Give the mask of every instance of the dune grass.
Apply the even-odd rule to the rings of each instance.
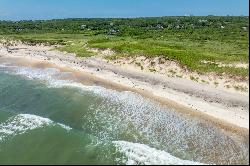
[[[115,59],[120,57],[135,56],[143,55],[147,57],[153,57],[162,56],[170,60],[176,61],[182,66],[187,68],[192,71],[195,71],[199,73],[214,73],[220,75],[226,74],[232,77],[245,80],[248,76],[248,69],[229,67],[220,67],[216,64],[208,63],[204,64],[202,61],[220,62],[225,64],[234,63],[248,63],[248,50],[244,48],[248,48],[248,43],[242,44],[235,44],[235,42],[222,42],[217,40],[195,41],[187,39],[179,40],[178,38],[158,39],[137,39],[129,37],[124,37],[101,35],[90,36],[83,34],[68,34],[47,33],[43,34],[28,34],[3,36],[12,39],[16,39],[33,44],[41,43],[54,44],[58,44],[62,46],[56,49],[60,51],[64,51],[75,54],[80,57],[89,57],[95,55],[93,52],[87,50],[87,47],[91,48],[106,49],[112,49],[116,53],[113,55],[106,58]]]
[[[248,63],[248,51],[238,47],[237,45],[230,43],[216,41],[196,42],[189,40],[184,40],[180,41],[176,39],[168,40],[155,40],[149,39],[137,40],[130,38],[111,38],[99,37],[88,41],[88,46],[96,48],[105,49],[110,48],[118,53],[108,58],[111,59],[115,59],[120,57],[133,56],[143,55],[147,57],[153,57],[162,56],[167,59],[172,60],[177,62],[184,67],[186,67],[192,71],[196,71],[200,73],[204,73],[213,72],[220,75],[225,74],[243,79],[245,79],[248,75],[248,70],[243,68],[225,67],[220,67],[217,65],[208,63],[204,64],[203,61],[220,62],[225,64],[234,63]]]
[[[22,34],[16,35],[18,34],[8,35],[4,35],[0,36],[0,37],[4,38],[3,37],[10,39],[20,40],[24,42],[26,42],[30,44],[37,44],[42,43],[47,44],[45,43],[52,45],[57,44],[64,45],[68,42],[70,41],[74,41],[78,40],[83,39],[83,35],[81,34],[67,34],[49,33],[36,34],[34,33],[28,33],[26,34]]]
[[[65,51],[69,53],[75,53],[77,56],[82,57],[90,57],[94,55],[96,55],[92,52],[87,50],[86,46],[86,36],[82,34],[65,34],[49,33],[46,33],[42,34],[32,34],[14,35],[2,36],[2,38],[4,37],[10,40],[14,39],[15,40],[21,40],[22,42],[26,42],[30,44],[39,44],[41,43],[51,45],[60,45],[60,47],[56,48],[56,50],[63,51]]]
[[[82,57],[90,57],[96,55],[92,52],[87,50],[86,46],[84,45],[87,43],[80,41],[76,41],[72,42],[69,42],[65,44],[66,45],[58,48],[56,49],[60,51],[65,51],[69,53],[73,53],[77,55],[75,56]]]
[[[247,64],[249,60],[249,24],[248,17],[232,17],[228,16],[224,17],[210,16],[198,17],[191,17],[161,17],[149,18],[127,19],[66,19],[58,20],[26,21],[14,22],[8,21],[0,21],[0,37],[4,37],[10,39],[17,39],[30,44],[44,43],[50,45],[61,45],[57,50],[73,53],[81,57],[87,57],[96,55],[87,48],[111,49],[116,53],[106,58],[110,59],[115,59],[120,57],[135,56],[157,57],[160,56],[178,63],[184,68],[201,73],[213,73],[219,75],[227,75],[233,78],[248,80],[248,69],[242,68],[236,68],[225,64],[241,63]],[[224,64],[220,66],[217,64]]]

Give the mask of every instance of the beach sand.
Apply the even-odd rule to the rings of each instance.
[[[228,129],[248,133],[249,129],[249,94],[217,88],[210,85],[200,83],[183,78],[168,77],[159,73],[155,73],[143,71],[128,65],[122,65],[111,63],[100,56],[85,58],[81,58],[77,57],[73,54],[50,50],[54,47],[41,45],[31,46],[20,43],[16,43],[7,47],[0,43],[0,63],[2,63],[10,61],[14,63],[26,66],[41,67],[52,67],[57,68],[63,71],[68,71],[72,72],[79,82],[98,85],[122,91],[130,91],[138,93],[144,96],[161,103],[166,106],[175,108],[175,110],[205,119],[206,120],[211,121],[220,126],[224,129]]]

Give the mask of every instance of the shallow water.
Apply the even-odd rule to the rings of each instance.
[[[54,68],[34,68],[1,63],[0,66],[0,164],[199,164],[203,163],[208,164],[249,164],[249,140],[243,137],[222,130],[209,123],[197,118],[182,114],[172,109],[161,105],[132,92],[123,91],[121,92],[104,88],[99,86],[87,86],[80,83],[73,79],[68,79],[71,73],[62,72]]]

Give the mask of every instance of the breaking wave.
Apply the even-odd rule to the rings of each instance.
[[[141,96],[131,92],[120,92],[103,88],[98,86],[86,86],[73,80],[60,79],[70,73],[64,73],[55,68],[40,69],[25,67],[19,67],[4,65],[0,67],[8,67],[11,74],[20,75],[30,79],[43,81],[51,88],[63,88],[67,87],[79,89],[79,92],[88,93],[98,96],[93,99],[92,103],[89,108],[89,112],[83,115],[82,119],[87,119],[82,123],[86,123],[84,127],[89,129],[92,134],[102,139],[101,141],[124,140],[120,135],[126,136],[129,135],[130,142],[120,141],[114,141],[113,143],[117,149],[127,157],[125,164],[180,164],[191,165],[200,163],[176,158],[182,156],[187,159],[206,163],[213,164],[219,161],[222,163],[229,163],[228,158],[232,164],[236,161],[245,160],[248,156],[248,149],[244,143],[235,141],[232,137],[227,135],[208,123],[204,123],[198,119],[185,117],[168,108],[167,109],[149,101]],[[15,117],[0,125],[0,140],[9,135],[20,134],[32,129],[50,125],[59,125],[46,118],[38,118],[32,115],[28,115],[28,118],[23,114]],[[95,102],[97,97],[102,97],[102,100]],[[65,129],[71,129],[64,126]],[[140,142],[141,144],[131,142]],[[19,126],[19,121],[22,124]],[[89,118],[91,114],[93,117]],[[12,121],[14,127],[12,128]],[[163,151],[156,149],[162,149]]]
[[[18,115],[10,118],[5,122],[0,124],[0,141],[2,141],[6,138],[12,136],[12,137],[16,135],[23,134],[29,131],[37,128],[41,128],[47,126],[53,125],[54,126],[59,126],[63,128],[68,131],[72,129],[71,128],[62,124],[53,122],[53,121],[47,118],[44,118],[39,116],[27,114],[20,114]]]
[[[168,153],[167,152],[155,149],[143,144],[133,143],[125,141],[113,141],[113,143],[120,153],[122,153],[126,156],[124,160],[124,164],[129,165],[202,165],[202,163],[195,162],[186,160],[182,160],[173,156]]]

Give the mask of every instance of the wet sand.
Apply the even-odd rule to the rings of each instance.
[[[125,68],[108,63],[103,59],[99,57],[85,58],[78,58],[71,54],[62,53],[57,51],[49,51],[52,47],[38,46],[30,46],[19,44],[20,45],[13,46],[7,49],[4,45],[0,45],[0,63],[9,62],[21,65],[42,68],[57,68],[63,71],[67,71],[73,73],[73,77],[79,82],[89,85],[99,85],[104,87],[121,91],[130,91],[135,92],[162,104],[189,115],[201,118],[213,123],[219,126],[223,129],[233,131],[241,135],[248,135],[249,123],[249,104],[248,95],[239,94],[220,90],[207,86],[202,85],[192,81],[183,79],[166,78],[160,75],[151,73],[147,73],[131,69]]]

